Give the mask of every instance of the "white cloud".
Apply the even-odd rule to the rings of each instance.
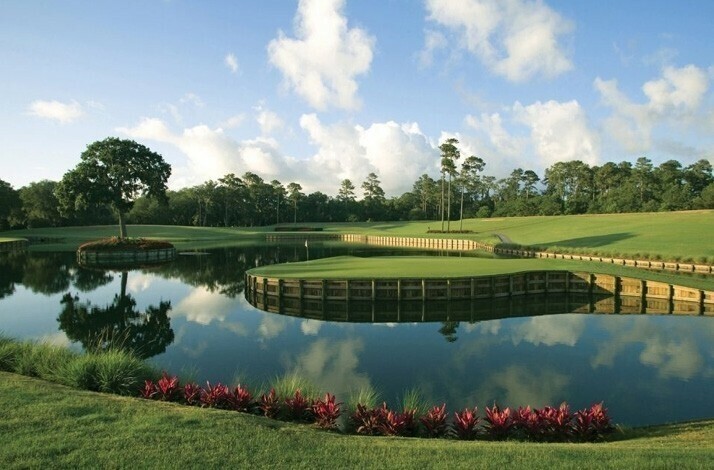
[[[311,158],[309,164],[310,171],[316,176],[329,174],[334,176],[335,192],[341,180],[348,178],[358,187],[370,171],[378,175],[382,187],[387,194],[400,194],[410,189],[416,179],[423,173],[434,173],[438,160],[438,151],[421,132],[417,123],[399,124],[395,122],[373,123],[367,128],[357,125],[339,124],[324,126],[315,114],[301,116],[300,123],[301,127],[308,132],[311,142],[318,147],[318,153]]]
[[[506,175],[515,168],[525,166],[529,169],[544,169],[559,161],[581,160],[589,164],[597,164],[600,158],[600,139],[598,134],[591,129],[584,111],[577,101],[561,102],[551,100],[544,103],[539,101],[526,106],[517,102],[502,115],[498,113],[488,114],[483,112],[480,116],[466,115],[465,124],[478,133],[474,135],[455,135],[460,142],[463,154],[473,154],[485,159],[487,163],[486,174]],[[520,135],[521,130],[525,127],[528,131],[528,135]],[[442,139],[450,136],[443,134]]]
[[[543,165],[548,166],[561,161],[580,160],[591,165],[598,163],[600,155],[600,149],[599,137],[589,127],[585,113],[576,100],[563,103],[551,100],[545,103],[537,102],[524,107],[518,101],[514,106],[514,115],[517,120],[530,127],[532,144]]]
[[[192,104],[197,107],[203,107],[206,105],[201,98],[197,95],[193,93],[189,92],[184,95],[184,96],[180,98],[180,104]]]
[[[604,122],[604,129],[629,152],[636,153],[650,150],[654,146],[652,136],[655,126],[665,124],[673,129],[694,122],[706,122],[707,118],[713,111],[710,107],[705,110],[703,104],[709,89],[709,78],[705,70],[691,64],[680,68],[669,66],[663,69],[660,77],[642,84],[642,91],[647,100],[642,103],[637,103],[620,91],[616,80],[604,80],[597,76],[594,82],[594,87],[599,93],[604,104],[612,109],[612,113]]]
[[[118,127],[117,131],[134,138],[153,140],[175,146],[188,158],[188,168],[175,167],[171,187],[199,184],[209,179],[217,179],[228,173],[242,174],[248,171],[254,172],[266,180],[299,181],[305,190],[310,192],[319,190],[332,195],[336,194],[342,180],[349,177],[358,188],[369,172],[376,172],[387,195],[397,195],[409,190],[417,178],[424,173],[435,174],[438,161],[438,150],[420,130],[416,123],[399,124],[392,121],[372,124],[368,127],[343,123],[323,125],[315,114],[301,116],[300,124],[318,150],[306,159],[297,159],[283,154],[277,141],[268,137],[238,141],[225,134],[223,128],[213,128],[203,125],[186,128],[180,133],[173,132],[164,121],[154,118],[143,118],[135,127]]]
[[[29,105],[28,114],[42,118],[58,121],[63,124],[67,124],[73,122],[84,114],[84,110],[81,104],[73,100],[69,104],[54,100],[50,101],[36,100]]]
[[[239,71],[239,64],[236,56],[232,53],[228,53],[225,57],[224,59],[224,63],[229,69],[233,74],[237,74]]]
[[[208,325],[214,322],[223,323],[232,312],[235,311],[239,303],[238,301],[210,291],[202,286],[194,289],[173,308],[169,313],[170,318],[184,317],[189,321],[203,325]]]
[[[300,328],[303,334],[309,336],[316,336],[319,332],[323,324],[323,322],[317,320],[307,319],[300,322]]]
[[[267,314],[262,316],[263,317],[257,331],[260,337],[264,340],[270,340],[278,336],[286,329],[288,318],[275,315]]]
[[[256,119],[260,127],[262,135],[268,135],[279,129],[283,128],[284,124],[282,120],[278,115],[278,114],[261,106],[257,106],[253,109],[257,112]]]
[[[344,0],[300,0],[295,20],[295,38],[289,38],[281,30],[278,37],[268,44],[269,61],[282,72],[287,85],[316,109],[323,110],[332,107],[347,109],[357,109],[360,104],[357,94],[358,85],[355,78],[368,72],[371,64],[375,39],[365,31],[359,28],[348,28],[346,19],[343,15]]]
[[[441,32],[430,30],[425,31],[424,48],[419,52],[418,57],[420,66],[424,67],[428,67],[432,65],[435,52],[446,47],[448,44],[446,37]]]
[[[245,119],[245,115],[239,114],[230,117],[221,123],[219,127],[226,129],[230,129],[235,128],[241,126]]]
[[[536,76],[554,77],[571,69],[572,65],[564,46],[559,42],[559,38],[570,33],[573,29],[573,24],[541,1],[515,0],[504,1],[496,0],[427,0],[426,5],[429,19],[443,26],[456,36],[458,42],[457,47],[466,49],[478,58],[493,72],[515,82],[521,82]]]
[[[513,330],[511,338],[514,344],[516,345],[523,341],[530,343],[537,346],[543,344],[547,346],[564,345],[572,347],[576,345],[585,328],[586,319],[583,315],[575,314],[570,314],[566,315],[557,315],[537,317],[532,317],[527,321],[519,325]]]

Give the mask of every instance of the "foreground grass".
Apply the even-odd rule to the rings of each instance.
[[[234,412],[203,409],[76,390],[26,377],[0,372],[0,401],[2,405],[0,425],[0,463],[4,468],[73,467],[191,468],[195,467],[254,468],[548,468],[710,468],[714,463],[714,420],[629,430],[619,433],[616,441],[596,444],[536,444],[512,442],[464,442],[420,439],[347,436],[320,431],[308,426],[280,422]]]
[[[567,270],[616,275],[663,282],[707,290],[714,290],[714,277],[708,276],[682,275],[677,273],[659,272],[603,263],[568,260],[542,259],[493,259],[466,257],[447,257],[437,258],[425,256],[365,257],[340,256],[303,262],[264,266],[250,270],[251,274],[288,279],[362,279],[385,278],[449,278],[507,274],[520,272],[546,270]]]

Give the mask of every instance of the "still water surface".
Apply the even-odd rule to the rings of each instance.
[[[267,246],[208,250],[208,254],[184,255],[167,265],[122,273],[78,268],[72,253],[0,253],[0,332],[11,337],[46,340],[78,349],[118,336],[124,345],[135,349],[160,368],[201,381],[243,382],[256,387],[280,374],[296,372],[344,400],[352,390],[374,386],[385,400],[395,404],[404,391],[418,386],[430,403],[448,402],[449,408],[490,404],[539,406],[567,401],[576,409],[604,400],[615,421],[629,426],[714,417],[714,317],[661,315],[605,315],[574,313],[568,302],[554,315],[553,301],[544,316],[541,301],[501,302],[486,320],[449,321],[442,303],[433,304],[426,317],[442,321],[379,324],[324,321],[263,312],[251,306],[244,297],[244,270],[260,265],[305,259],[305,246]],[[310,245],[310,258],[349,254],[364,256],[396,253],[380,249],[329,243]]]

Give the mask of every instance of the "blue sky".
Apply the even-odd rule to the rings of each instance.
[[[358,186],[370,171],[378,174],[388,195],[402,194],[423,173],[438,175],[438,144],[446,138],[457,137],[463,155],[478,155],[486,160],[486,174],[502,177],[518,166],[540,174],[554,162],[579,159],[592,164],[648,157],[656,163],[675,158],[686,165],[704,157],[714,164],[714,48],[714,3],[708,0],[595,2],[507,0],[303,0],[221,1],[151,0],[115,2],[4,0],[0,7],[0,178],[17,188],[40,179],[58,180],[77,163],[86,145],[109,136],[133,139],[162,154],[174,169],[170,184],[174,189],[248,171],[283,182],[298,181],[307,190],[335,195],[342,179],[349,178]]]

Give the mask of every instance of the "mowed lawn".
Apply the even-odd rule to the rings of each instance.
[[[325,233],[349,233],[434,238],[441,237],[471,239],[498,244],[500,235],[516,244],[542,247],[555,251],[559,250],[598,254],[605,256],[623,256],[689,260],[714,263],[714,245],[711,235],[714,231],[714,210],[677,212],[534,217],[520,217],[464,220],[463,228],[473,232],[464,234],[444,234],[426,233],[430,229],[440,229],[440,221],[357,223],[302,223],[297,225],[323,228]],[[165,239],[176,244],[179,249],[206,246],[234,245],[262,240],[265,234],[273,232],[273,227],[244,228],[194,227],[143,225],[128,227],[129,236]],[[49,250],[56,249],[71,250],[85,241],[116,235],[118,231],[116,226],[94,226],[7,231],[0,233],[0,237],[17,237],[48,238],[55,241],[32,248]],[[451,225],[452,230],[459,228],[459,221],[453,221]]]
[[[714,424],[712,420],[617,431],[612,442],[589,444],[546,444],[540,443],[437,440],[423,439],[351,436],[321,431],[307,425],[297,425],[229,411],[211,410],[76,390],[31,378],[0,372],[0,440],[0,465],[4,468],[349,468],[525,468],[533,469],[582,468],[625,468],[629,469],[672,468],[711,468],[714,463]]]

